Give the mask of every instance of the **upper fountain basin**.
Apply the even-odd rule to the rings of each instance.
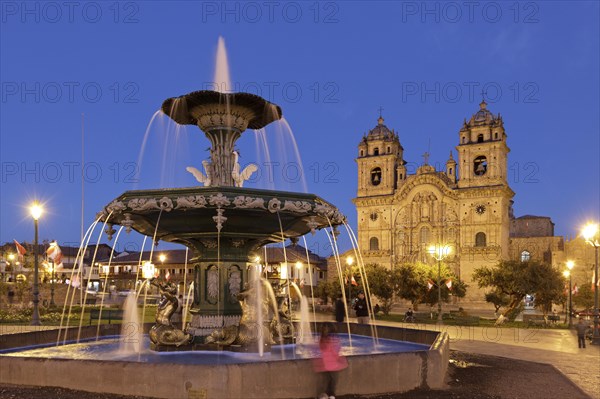
[[[321,228],[340,225],[344,222],[345,218],[336,207],[315,195],[309,194],[257,189],[214,186],[216,187],[201,187],[127,191],[107,205],[99,215],[100,219],[111,224],[119,224],[153,238],[156,230],[156,240],[161,240],[180,243],[196,247],[200,240],[206,246],[206,239],[212,239],[218,235],[231,239],[235,247],[235,240],[247,242],[252,241],[252,247],[272,242],[279,242],[284,238],[298,237]]]
[[[280,107],[256,95],[248,93],[224,93],[213,91],[203,90],[192,92],[178,97],[166,99],[162,105],[162,111],[177,123],[183,125],[197,125],[204,131],[220,128],[233,128],[243,131],[247,129],[260,129],[282,117],[282,112]]]

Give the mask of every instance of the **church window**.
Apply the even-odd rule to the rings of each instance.
[[[375,147],[377,148],[374,148],[374,155],[379,155],[379,148]]]
[[[391,153],[391,147],[388,146],[387,149],[387,153]]]
[[[484,140],[484,136],[483,134],[479,134],[477,138],[477,142],[480,143],[482,143]]]
[[[429,244],[430,240],[430,231],[428,227],[422,227],[420,231],[420,242],[422,245],[426,245]]]
[[[382,173],[381,168],[377,167],[371,170],[371,184],[375,186],[379,185],[381,183]]]
[[[486,234],[482,232],[478,232],[475,237],[475,246],[478,247],[485,247],[486,245]]]
[[[485,156],[480,156],[476,158],[475,158],[473,166],[473,168],[475,175],[480,176],[484,175],[486,173],[488,164],[487,165],[487,160]]]
[[[453,173],[453,168],[450,168],[449,170],[449,174],[452,175]]]
[[[525,250],[521,252],[521,254],[520,258],[521,262],[527,262],[531,259],[531,255],[529,251]]]
[[[495,135],[495,139],[498,139],[498,132],[496,132]]]
[[[376,221],[378,219],[378,215],[377,212],[373,212],[370,214],[370,218],[372,221]]]
[[[369,241],[369,248],[371,251],[375,251],[379,250],[379,245],[378,238],[374,237],[371,237]]]
[[[364,150],[362,150],[361,149],[360,154],[361,157],[364,156]]]
[[[467,137],[463,136],[462,141],[463,144],[467,143],[466,142],[466,138]]]

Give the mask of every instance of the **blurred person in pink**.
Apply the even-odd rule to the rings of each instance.
[[[326,391],[317,397],[321,398],[335,399],[335,389],[339,371],[347,368],[348,364],[346,358],[340,355],[340,343],[336,333],[336,327],[331,323],[323,323],[321,326],[321,332],[319,346],[321,356],[315,359],[314,364],[315,371],[323,375],[326,387]]]

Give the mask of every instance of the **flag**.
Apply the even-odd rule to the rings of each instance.
[[[50,245],[46,251],[46,253],[47,257],[53,261],[56,266],[60,265],[62,262],[62,251],[57,242],[53,240],[50,244]]]
[[[170,280],[171,275],[170,274],[169,270],[167,268],[166,272],[165,277],[166,280]]]
[[[348,284],[349,281],[347,276],[345,276],[345,284]]]
[[[15,244],[17,253],[18,253],[19,258],[21,258],[21,260],[26,253],[27,252],[24,246],[23,246],[18,242],[15,240],[13,240]]]
[[[305,279],[301,279],[299,285],[300,288],[303,288],[305,284]]]
[[[451,291],[452,289],[452,279],[450,278],[445,282],[447,283],[445,283],[449,290]]]
[[[351,284],[354,286],[358,286],[358,284],[355,279],[353,275],[351,278]]]
[[[71,286],[78,288],[80,285],[80,281],[78,273],[77,275],[76,273],[71,282]]]
[[[434,286],[434,282],[430,279],[428,279],[427,283],[427,287],[428,291],[432,289]]]
[[[572,288],[572,295],[577,295],[579,290],[577,286],[577,284],[573,284],[575,285]]]

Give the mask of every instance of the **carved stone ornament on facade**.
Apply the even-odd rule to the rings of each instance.
[[[228,282],[229,294],[229,300],[232,304],[238,302],[238,296],[241,290],[242,279],[241,270],[236,266],[234,265],[230,267]]]
[[[121,201],[116,200],[112,202],[105,208],[110,212],[118,212],[122,211],[126,209],[126,205]]]
[[[334,208],[327,204],[315,204],[314,208],[314,212],[319,215],[327,218],[329,222],[337,223],[338,224],[344,222],[344,217],[340,214],[338,210]]]
[[[207,283],[206,281],[207,295],[207,299],[209,303],[213,304],[217,303],[219,291],[219,274],[217,266],[213,265],[208,268],[206,273]]]
[[[232,246],[236,248],[244,247],[245,241],[244,239],[232,239]]]
[[[213,220],[215,221],[216,225],[218,231],[221,231],[223,224],[226,222],[227,218],[228,217],[223,216],[224,210],[219,208],[218,210],[217,208],[217,216],[213,216]]]
[[[197,195],[193,196],[178,197],[176,200],[177,205],[174,209],[187,209],[202,208],[206,207],[207,201],[205,197],[201,195]]]
[[[160,209],[157,200],[153,198],[136,198],[129,201],[127,205],[131,210],[136,211],[142,212],[147,210],[151,210]]]
[[[224,195],[221,193],[219,193],[215,195],[211,195],[209,198],[209,203],[214,206],[216,206],[219,208],[230,205],[231,201]]]
[[[157,201],[161,210],[168,212],[170,212],[173,208],[173,201],[168,197],[164,197]]]
[[[132,229],[133,221],[131,218],[131,214],[127,213],[124,214],[125,218],[121,223],[122,226],[125,226],[126,230],[126,233],[130,233]]]
[[[109,241],[112,240],[113,235],[117,232],[116,231],[113,227],[113,224],[109,223],[106,227],[105,232],[107,234],[107,238]]]
[[[233,203],[236,208],[246,209],[253,208],[262,209],[266,209],[264,199],[259,197],[238,196],[234,198]]]
[[[317,223],[314,217],[310,217],[310,219],[306,222],[307,226],[308,228],[309,226],[312,235],[315,235],[316,231],[316,229],[319,225],[318,221]]]
[[[281,208],[281,201],[276,198],[272,198],[268,203],[267,207],[270,212],[273,213],[274,213],[280,210]]]
[[[282,209],[297,213],[303,214],[304,213],[310,212],[312,208],[311,204],[305,201],[285,201],[284,205]]]
[[[214,249],[218,247],[218,243],[216,239],[201,239],[200,241],[203,245],[205,247],[210,249]]]
[[[439,189],[445,197],[456,199],[457,197],[457,193],[448,187],[447,181],[448,180],[445,175],[441,174],[428,174],[416,176],[410,176],[404,185],[399,189],[395,195],[395,198],[400,200],[406,198],[414,188],[426,184],[431,184]]]

